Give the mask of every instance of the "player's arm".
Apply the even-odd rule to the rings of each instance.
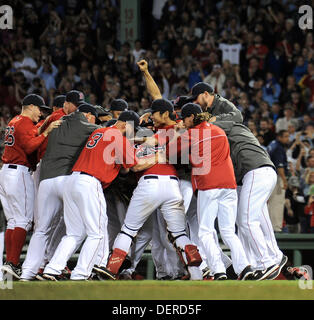
[[[131,170],[134,172],[137,172],[145,170],[150,168],[156,164],[157,163],[161,161],[160,159],[161,155],[158,151],[154,157],[147,158],[137,159],[137,164],[132,167],[131,166]],[[165,159],[164,162],[162,163],[165,163]]]
[[[34,129],[32,128],[24,132],[19,135],[19,140],[21,141],[21,145],[26,154],[30,154],[37,150],[38,148],[53,129],[58,127],[61,123],[63,121],[60,120],[52,122],[47,129],[45,129],[43,133],[39,135],[36,135]]]
[[[233,121],[237,123],[243,123],[243,117],[240,110],[236,108],[236,107],[233,103],[229,102],[223,102],[222,107],[221,105],[220,113],[217,115],[213,117],[212,117],[210,121],[212,122],[220,120],[223,121]]]
[[[47,127],[47,126],[49,122],[49,120],[51,116],[48,116],[43,123],[38,129],[38,135],[42,134]]]
[[[144,77],[148,93],[150,94],[153,100],[159,99],[163,98],[162,97],[161,93],[156,83],[151,75],[148,70],[148,64],[146,60],[140,60],[137,64],[142,72]]]

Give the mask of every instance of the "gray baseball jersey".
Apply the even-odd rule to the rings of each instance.
[[[63,122],[60,126],[52,131],[49,136],[47,148],[41,164],[40,181],[52,178],[71,174],[71,170],[76,161],[88,138],[92,132],[101,126],[90,124],[82,113],[78,112],[75,112],[62,118]]]
[[[213,123],[223,129],[226,133],[230,146],[230,152],[234,167],[235,174],[236,176],[237,184],[242,185],[242,180],[245,174],[250,171],[266,165],[275,168],[275,167],[268,154],[266,150],[262,148],[259,142],[250,130],[244,125],[230,121],[217,121]]]

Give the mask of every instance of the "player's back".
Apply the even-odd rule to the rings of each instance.
[[[71,174],[71,170],[86,142],[90,134],[95,130],[99,128],[99,126],[89,123],[84,115],[78,111],[64,117],[61,125],[57,129],[53,130],[49,136],[46,152],[42,160],[40,176],[40,181],[58,176]]]

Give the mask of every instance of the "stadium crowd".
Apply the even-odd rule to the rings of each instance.
[[[314,42],[312,30],[301,30],[298,25],[298,7],[306,2],[285,0],[273,1],[185,1],[167,0],[163,8],[160,19],[151,16],[152,29],[155,36],[144,42],[140,37],[134,44],[121,42],[119,38],[119,1],[112,0],[98,1],[43,1],[30,2],[19,0],[6,1],[14,8],[14,30],[0,30],[0,123],[2,148],[5,127],[10,119],[21,112],[21,101],[26,94],[33,93],[40,94],[51,107],[54,96],[76,89],[84,93],[86,102],[107,108],[113,99],[120,98],[127,100],[130,109],[141,113],[150,106],[151,100],[146,90],[142,75],[136,64],[140,59],[149,61],[149,69],[164,98],[172,100],[181,95],[187,95],[194,84],[201,81],[209,83],[218,94],[233,102],[242,113],[244,121],[265,148],[276,142],[285,146],[286,164],[285,162],[284,201],[278,210],[284,210],[283,225],[273,229],[278,232],[314,232],[313,209],[314,179]],[[275,164],[281,165],[279,159],[272,159]]]

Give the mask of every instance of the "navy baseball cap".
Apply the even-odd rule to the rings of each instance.
[[[59,95],[55,97],[53,101],[53,106],[59,108],[63,108],[63,105],[65,101],[66,97],[65,95]]]
[[[110,110],[113,111],[124,111],[128,110],[128,105],[126,101],[122,99],[116,99],[112,101],[110,105]]]
[[[25,96],[22,102],[22,106],[34,105],[40,107],[40,108],[51,109],[50,107],[46,105],[44,99],[40,96],[36,94],[30,94],[26,96]]]
[[[85,102],[84,99],[84,94],[82,92],[75,90],[70,90],[66,95],[66,101],[72,103],[78,107],[79,105],[80,104]]]
[[[183,119],[192,115],[193,114],[195,115],[203,112],[200,106],[200,105],[192,103],[187,103],[182,107],[181,112],[180,118]]]
[[[95,107],[93,105],[86,103],[81,103],[78,108],[77,111],[80,112],[89,113],[93,114],[97,119],[98,115],[98,114]]]
[[[209,93],[213,93],[214,91],[213,87],[207,83],[203,82],[199,82],[192,87],[191,92],[190,101],[195,101],[198,97],[198,96],[206,91]]]
[[[170,114],[174,112],[174,107],[170,100],[164,99],[157,99],[153,101],[151,105],[150,111],[152,114],[156,112],[164,112],[169,111],[169,115]]]
[[[105,127],[109,127],[115,124],[117,121],[116,119],[113,119],[109,120],[107,123],[106,121]]]
[[[181,109],[183,106],[184,105],[190,102],[193,102],[192,98],[187,96],[179,96],[173,101],[174,107],[174,109]]]
[[[131,110],[126,110],[128,111],[123,111],[120,115],[118,119],[118,121],[124,121],[122,122],[132,121],[134,123],[133,125],[136,130],[140,129],[139,128],[140,119],[139,115],[135,112]]]
[[[96,110],[98,114],[98,117],[103,116],[111,115],[112,114],[108,111],[107,111],[102,107],[98,105],[95,105],[94,107]]]

